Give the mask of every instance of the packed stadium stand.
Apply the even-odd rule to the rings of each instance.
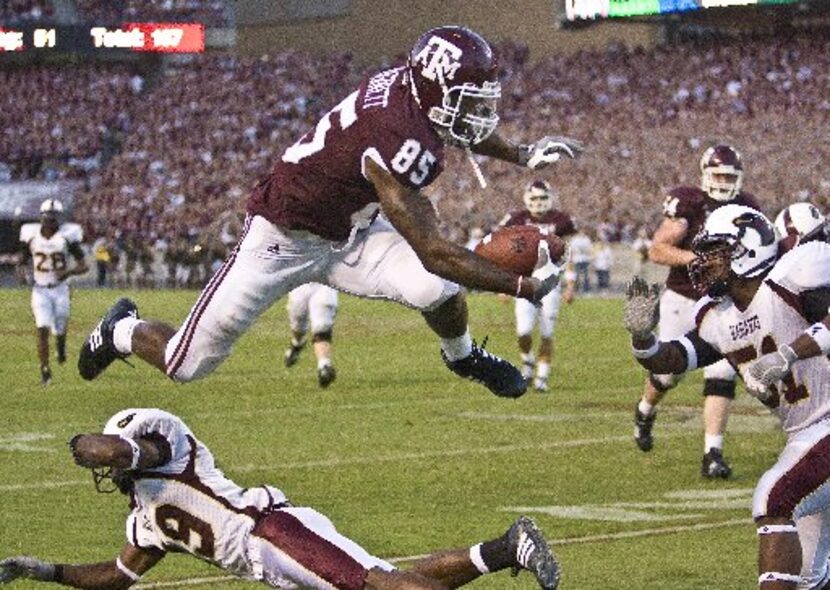
[[[613,238],[629,239],[659,219],[663,189],[679,183],[698,184],[697,159],[708,144],[726,140],[744,152],[747,188],[759,195],[771,213],[790,201],[808,199],[825,209],[830,205],[830,173],[824,165],[830,155],[827,133],[830,110],[830,34],[824,29],[787,29],[783,32],[691,41],[645,49],[617,45],[530,60],[522,43],[501,42],[503,77],[502,125],[507,136],[526,141],[553,132],[583,139],[589,150],[582,160],[545,173],[559,191],[562,204],[586,227],[601,227]],[[172,243],[183,236],[191,242],[216,233],[216,220],[229,211],[241,211],[248,191],[278,155],[356,84],[366,68],[356,66],[349,54],[336,54],[323,58],[297,52],[273,54],[256,59],[217,51],[165,63],[151,80],[132,65],[83,65],[0,69],[0,83],[9,90],[0,97],[0,180],[83,179],[75,200],[75,218],[84,225],[90,241],[106,235],[124,241]],[[480,159],[489,187],[481,189],[463,153],[451,149],[447,170],[428,191],[453,239],[464,241],[471,227],[490,227],[515,204],[529,175],[507,164]],[[187,18],[191,7],[200,6],[194,19],[224,21],[226,4],[167,1],[114,3],[91,0],[74,0],[78,13],[103,18]],[[3,4],[20,18],[37,7],[45,13],[52,4],[20,1]]]

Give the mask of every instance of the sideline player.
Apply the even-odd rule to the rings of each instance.
[[[42,385],[49,385],[52,380],[49,356],[49,331],[55,336],[57,362],[62,365],[66,360],[66,335],[70,312],[70,289],[66,279],[71,276],[85,274],[88,270],[81,244],[83,237],[82,228],[76,223],[62,223],[63,205],[58,199],[46,199],[40,206],[40,222],[21,225],[19,236],[21,257],[17,269],[18,276],[22,282],[29,282],[27,270],[31,262],[31,306],[37,330],[38,354]],[[75,260],[74,266],[69,265],[70,256]]]
[[[553,335],[563,295],[561,284],[542,299],[541,305],[536,305],[525,299],[515,298],[515,307],[516,329],[519,349],[523,365],[521,371],[528,385],[532,380],[535,390],[543,393],[548,391],[548,381],[553,351]],[[548,182],[536,179],[524,188],[523,199],[526,208],[510,212],[501,222],[499,226],[532,225],[547,233],[556,235],[564,239],[576,233],[572,219],[567,213],[559,209],[558,199]],[[564,293],[565,303],[571,303],[574,298],[574,280],[572,272],[565,272],[566,283]],[[534,354],[532,348],[532,334],[538,318],[540,341],[538,358]]]
[[[632,336],[633,354],[646,369],[660,374],[681,373],[725,359],[742,374],[748,392],[762,401],[778,416],[788,439],[775,464],[760,478],[753,497],[753,513],[759,537],[759,587],[768,590],[827,588],[830,580],[830,461],[830,366],[826,357],[830,352],[830,245],[819,240],[801,244],[780,257],[772,224],[759,211],[731,204],[712,213],[692,247],[697,256],[689,268],[694,280],[707,294],[696,304],[696,325],[686,334],[667,342],[657,340],[651,332],[658,321],[658,285],[649,286],[637,277],[628,288],[624,324]]]
[[[732,146],[717,145],[707,149],[700,160],[701,188],[683,186],[671,189],[663,204],[664,218],[654,235],[648,255],[653,263],[671,266],[661,300],[659,335],[662,340],[671,340],[687,332],[694,324],[693,307],[699,296],[689,279],[687,265],[696,257],[691,248],[692,241],[712,211],[729,203],[759,208],[754,196],[742,190],[744,172],[740,154]],[[724,437],[731,403],[735,395],[735,372],[725,361],[706,368],[704,372],[704,453],[701,465],[701,476],[708,478],[729,478],[732,470],[723,456]],[[656,415],[656,407],[667,392],[678,384],[680,377],[675,375],[664,375],[651,373],[645,383],[642,397],[635,410],[635,442],[642,451],[650,451],[653,445],[652,429]]]
[[[555,590],[559,581],[559,565],[543,536],[531,519],[521,516],[501,537],[466,548],[437,552],[419,560],[406,572],[371,554],[337,531],[329,518],[311,508],[293,506],[282,491],[272,486],[240,487],[217,468],[212,453],[177,416],[158,409],[126,409],[112,416],[101,433],[77,435],[69,443],[77,465],[92,468],[97,491],[119,491],[130,496],[131,512],[127,520],[127,541],[116,560],[84,565],[55,564],[24,556],[0,560],[0,585],[21,577],[83,588],[128,588],[170,552],[188,553],[242,578],[264,582],[272,587],[359,590],[437,589],[461,587],[484,574],[511,568],[531,571],[542,589]]]
[[[292,290],[287,296],[287,307],[289,323],[292,335],[289,345],[284,354],[285,367],[291,367],[299,360],[300,354],[305,346],[309,329],[312,335],[313,348],[317,363],[317,374],[319,387],[326,388],[336,379],[336,371],[332,361],[332,346],[333,328],[338,309],[338,295],[336,290],[318,283],[308,283]]]
[[[231,352],[233,344],[262,312],[298,285],[316,281],[358,296],[391,300],[420,311],[441,342],[441,355],[447,367],[458,375],[486,385],[496,396],[519,397],[527,387],[516,367],[475,345],[467,327],[467,304],[459,285],[539,300],[557,285],[559,269],[544,256],[535,276],[520,276],[504,270],[442,237],[435,211],[421,191],[442,172],[445,144],[464,148],[474,165],[473,152],[535,169],[558,160],[563,155],[576,158],[583,148],[576,140],[548,137],[529,145],[514,144],[494,132],[499,119],[495,108],[501,93],[497,57],[488,42],[468,28],[447,26],[432,29],[419,38],[404,64],[366,77],[357,89],[321,118],[317,126],[284,152],[269,176],[258,184],[248,201],[248,216],[240,241],[202,292],[184,323],[178,329],[164,323],[139,321],[137,307],[127,299],[116,302],[87,339],[79,360],[79,371],[86,380],[95,378],[115,360],[133,353],[177,381],[184,382],[209,375]]]

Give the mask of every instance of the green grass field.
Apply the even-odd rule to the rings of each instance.
[[[0,292],[2,341],[0,361],[0,555],[29,554],[65,563],[112,560],[124,542],[125,497],[96,494],[89,473],[73,465],[66,443],[75,433],[100,430],[108,417],[124,407],[160,407],[179,414],[212,450],[226,473],[242,484],[271,483],[283,489],[296,505],[310,505],[330,516],[340,530],[381,557],[406,558],[441,548],[463,546],[500,535],[522,511],[533,516],[548,535],[563,564],[565,589],[743,590],[756,587],[756,537],[750,514],[751,491],[784,442],[775,421],[752,399],[740,392],[730,424],[726,453],[736,473],[730,482],[707,482],[698,475],[702,448],[700,376],[690,377],[668,397],[657,423],[655,450],[643,455],[631,440],[633,406],[640,393],[644,374],[629,353],[619,300],[579,300],[562,312],[556,338],[557,348],[549,394],[530,393],[518,400],[497,399],[481,386],[457,378],[442,366],[436,340],[417,313],[392,304],[343,298],[335,334],[337,380],[328,390],[318,390],[310,349],[290,371],[281,362],[288,335],[283,301],[268,312],[238,344],[233,356],[214,374],[200,382],[178,386],[139,361],[135,369],[119,362],[94,383],[82,382],[74,367],[82,339],[120,292],[79,290],[74,294],[67,366],[55,367],[52,387],[40,386],[28,290],[4,290]],[[516,362],[512,307],[487,294],[470,296],[472,334],[479,340],[489,334],[489,349]],[[252,584],[226,580],[218,570],[185,556],[171,555],[142,580],[142,587],[168,586],[170,582],[239,589]],[[160,291],[133,293],[143,316],[177,322],[184,318],[197,293]],[[532,576],[500,573],[473,583],[476,588],[535,588]],[[38,587],[21,581],[15,588]]]

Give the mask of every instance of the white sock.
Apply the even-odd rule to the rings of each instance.
[[[317,365],[318,370],[321,369],[326,366],[331,366],[331,359],[329,358],[322,358],[318,360]]]
[[[535,357],[533,353],[521,353],[521,358],[524,364],[530,365],[534,365],[535,363]]]
[[[645,399],[641,399],[638,405],[638,411],[645,416],[650,416],[655,410],[655,406],[646,400]]]
[[[538,379],[545,380],[548,378],[550,371],[550,364],[546,362],[539,362],[537,365],[537,371],[536,375]]]
[[[704,453],[706,453],[712,448],[723,449],[724,435],[717,435],[705,434],[705,446]]]
[[[477,570],[482,574],[486,574],[491,573],[489,569],[486,565],[481,555],[481,543],[475,545],[470,548],[469,555],[471,561]]]
[[[472,340],[468,329],[463,335],[455,338],[441,338],[441,348],[447,358],[450,362],[465,358],[471,354],[472,350]]]
[[[120,320],[115,325],[113,331],[113,342],[117,351],[122,354],[132,354],[132,337],[135,327],[141,323],[146,323],[131,316]]]

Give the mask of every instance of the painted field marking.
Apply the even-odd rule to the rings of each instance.
[[[18,433],[20,434],[7,435],[0,438],[0,451],[17,452],[30,452],[53,453],[57,450],[35,444],[42,441],[55,439],[54,435],[47,433]]]

